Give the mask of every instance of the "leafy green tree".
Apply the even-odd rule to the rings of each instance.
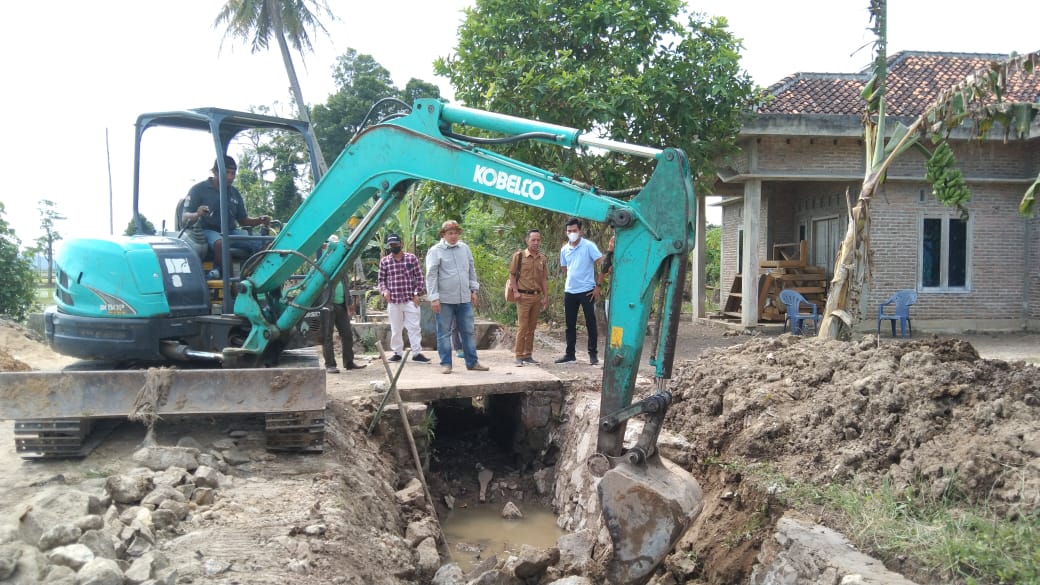
[[[0,271],[3,275],[3,286],[0,286],[0,315],[5,315],[19,321],[24,321],[34,304],[35,296],[35,283],[30,257],[19,253],[20,240],[5,218],[5,205],[0,201]]]
[[[157,231],[153,223],[148,220],[143,214],[139,214],[139,215],[144,226],[144,235],[155,235]],[[132,236],[137,234],[137,228],[133,219],[131,219],[123,233],[126,236]]]
[[[38,208],[40,214],[41,222],[40,226],[44,233],[36,240],[34,251],[37,251],[44,255],[48,264],[48,272],[47,285],[53,285],[53,247],[54,243],[63,239],[59,232],[55,229],[55,222],[67,219],[54,208],[56,204],[52,201],[47,199],[43,199],[39,201]]]
[[[970,120],[974,120],[976,136],[984,137],[998,122],[1008,134],[1025,139],[1040,108],[1038,103],[1006,103],[1002,98],[1015,73],[1033,74],[1040,63],[1040,52],[1014,56],[1002,63],[993,63],[947,88],[908,127],[898,123],[891,133],[887,131],[886,101],[887,63],[887,0],[872,0],[869,12],[875,38],[872,76],[862,91],[867,111],[863,118],[867,171],[835,262],[834,274],[820,327],[820,336],[835,339],[845,336],[859,319],[860,298],[870,275],[870,203],[878,187],[884,180],[888,169],[897,158],[911,148],[921,151],[928,157],[926,178],[932,183],[934,196],[946,205],[957,207],[963,211],[971,196],[947,142],[948,133]],[[1032,214],[1039,178],[1025,192],[1019,210],[1024,215]],[[930,138],[935,147],[930,152],[922,143],[923,138]]]
[[[439,87],[431,83],[412,78],[402,91],[394,86],[389,71],[368,54],[361,54],[351,48],[338,58],[332,74],[338,90],[329,97],[325,104],[315,105],[313,115],[322,150],[335,159],[354,135],[360,130],[362,123],[376,123],[387,114],[402,111],[401,104],[394,102],[377,103],[385,98],[396,98],[409,105],[418,97],[440,97]]]
[[[715,162],[735,151],[735,136],[762,95],[738,61],[741,44],[728,30],[726,19],[685,13],[681,0],[477,0],[474,7],[466,10],[454,54],[435,61],[435,72],[450,79],[461,102],[473,107],[593,131],[611,139],[656,147],[678,147],[687,152],[700,192],[705,192],[714,177]],[[620,156],[589,156],[535,143],[520,143],[507,154],[609,191],[641,186],[652,171],[653,161]],[[515,218],[517,235],[529,226],[551,226],[545,242],[550,250],[562,230],[562,220],[518,204],[507,203],[507,216]],[[593,226],[589,237],[600,242],[608,237]]]
[[[268,49],[272,36],[277,43],[290,84],[291,93],[298,109],[300,119],[310,123],[308,108],[304,100],[289,48],[290,44],[302,56],[305,51],[312,51],[311,33],[320,30],[328,34],[320,19],[324,17],[336,19],[325,0],[228,0],[214,21],[214,27],[226,25],[224,39],[231,38],[247,42],[252,53]],[[327,164],[316,142],[319,165],[323,174],[327,168]]]

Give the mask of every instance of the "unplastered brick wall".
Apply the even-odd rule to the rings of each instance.
[[[722,234],[720,266],[720,281],[721,293],[720,298],[723,305],[730,290],[737,272],[738,254],[738,235],[743,227],[743,201],[737,201],[723,206],[722,223],[723,230]],[[768,212],[770,197],[763,192],[759,223],[759,249],[760,259],[767,259],[766,252],[767,248],[766,237],[769,227]],[[753,273],[757,275],[757,266]]]
[[[864,168],[863,155],[863,147],[860,141],[846,138],[774,137],[761,137],[758,144],[757,171],[761,173],[820,174],[833,174],[839,176],[861,176]]]
[[[1013,185],[973,184],[973,199],[969,206],[969,283],[965,289],[919,289],[918,303],[912,310],[912,317],[922,319],[1021,319],[1025,278],[1026,220],[1017,215],[1017,202],[1022,195]],[[945,207],[934,199],[927,184],[899,183],[886,185],[873,200],[871,211],[871,239],[874,256],[873,284],[866,296],[867,318],[876,319],[876,306],[897,290],[917,287],[920,262],[922,217],[959,217],[956,210]]]

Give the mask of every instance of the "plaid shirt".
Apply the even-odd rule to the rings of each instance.
[[[380,260],[378,275],[378,284],[380,291],[390,293],[390,303],[403,303],[410,302],[414,296],[420,296],[425,294],[424,278],[417,257],[413,254],[404,252],[401,260],[394,259],[393,254],[389,254]]]

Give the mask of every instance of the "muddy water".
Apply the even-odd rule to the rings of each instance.
[[[523,544],[544,548],[555,546],[556,539],[566,533],[556,526],[556,518],[550,510],[535,508],[529,504],[520,507],[525,517],[519,520],[506,520],[501,517],[501,504],[483,504],[468,508],[458,508],[441,517],[441,522],[447,544],[453,561],[459,564],[466,573],[482,560],[496,554],[501,558],[504,552],[517,553]]]

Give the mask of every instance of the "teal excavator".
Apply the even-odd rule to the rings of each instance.
[[[600,508],[614,548],[606,576],[613,583],[644,583],[700,510],[699,487],[688,473],[662,464],[655,445],[671,396],[664,385],[670,377],[687,259],[694,242],[695,199],[688,160],[682,150],[649,148],[590,136],[578,130],[420,98],[403,114],[366,127],[358,133],[296,211],[263,251],[243,262],[239,275],[208,283],[199,257],[183,239],[168,235],[69,240],[57,258],[56,305],[45,313],[46,336],[57,351],[95,363],[177,364],[174,374],[156,377],[157,368],[65,369],[61,384],[46,383],[43,373],[3,374],[2,417],[16,420],[18,451],[63,456],[80,447],[91,420],[124,415],[141,400],[144,387],[155,415],[254,412],[266,415],[269,448],[320,450],[323,441],[324,371],[291,349],[305,316],[323,303],[329,283],[352,263],[418,182],[431,181],[612,226],[616,240],[596,454],[588,464],[597,481]],[[591,148],[655,160],[656,168],[647,183],[629,200],[491,151],[491,145],[531,140],[567,148]],[[216,108],[142,115],[137,122],[134,209],[138,222],[140,143],[146,129],[165,126],[209,131],[214,140],[219,168],[234,136],[251,128],[272,128],[309,134],[302,122]],[[636,377],[654,301],[660,308],[651,342],[657,392],[633,403]],[[362,217],[350,233],[315,259],[328,237],[357,216]],[[627,446],[624,440],[627,420],[644,416],[641,434]],[[223,209],[229,209],[223,167],[218,170]],[[226,242],[242,236],[230,235],[226,217],[222,226]],[[465,134],[478,128],[482,137]]]

